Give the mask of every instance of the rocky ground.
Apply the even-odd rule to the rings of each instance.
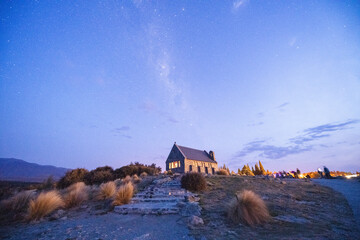
[[[352,210],[343,195],[328,188],[320,186],[312,181],[298,180],[294,179],[278,180],[264,178],[229,176],[219,176],[207,177],[208,186],[207,190],[196,195],[188,192],[180,188],[179,177],[162,176],[144,187],[141,192],[137,193],[130,204],[112,208],[110,202],[88,202],[81,206],[68,211],[59,210],[49,217],[40,222],[26,223],[20,223],[0,227],[0,239],[165,239],[299,239],[357,239],[359,233],[355,227],[355,220]],[[269,223],[252,227],[241,224],[236,225],[228,221],[225,214],[228,203],[235,193],[244,189],[252,190],[261,196],[268,206],[272,217]]]
[[[208,189],[199,195],[201,199],[200,204],[202,208],[202,217],[205,224],[192,227],[191,234],[196,238],[205,237],[208,239],[358,239],[359,234],[353,213],[347,201],[342,194],[336,192],[329,188],[323,187],[310,180],[300,179],[285,179],[281,180],[277,179],[267,178],[228,176],[216,176],[207,178],[209,184]],[[242,224],[234,224],[227,219],[226,214],[227,205],[236,193],[245,189],[253,191],[262,197],[270,211],[271,219],[268,223],[252,227]]]

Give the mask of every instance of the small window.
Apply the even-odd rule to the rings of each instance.
[[[205,167],[205,173],[208,174],[208,167]]]
[[[212,168],[212,174],[215,174],[215,170],[216,169]]]
[[[201,168],[202,167],[198,166],[198,172],[201,172]]]
[[[189,170],[191,173],[192,169],[192,165],[189,165]]]

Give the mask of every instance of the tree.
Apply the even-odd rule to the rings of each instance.
[[[259,161],[260,175],[265,175],[266,173],[264,168],[260,160]]]
[[[260,169],[258,165],[257,164],[256,162],[255,166],[255,170],[254,174],[257,175],[261,175]]]
[[[237,174],[240,175],[242,174],[242,170],[241,172],[240,168],[238,168]]]
[[[251,171],[249,166],[248,165],[244,165],[241,171],[242,174],[249,176],[254,176],[253,172]]]
[[[255,171],[253,165],[251,168],[252,173],[255,175]]]

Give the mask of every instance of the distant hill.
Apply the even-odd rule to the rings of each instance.
[[[0,180],[14,181],[35,182],[41,182],[48,178],[51,174],[56,181],[61,178],[69,169],[47,165],[41,165],[27,162],[23,160],[11,158],[0,158]]]

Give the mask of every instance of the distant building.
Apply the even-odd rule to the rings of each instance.
[[[191,148],[180,146],[175,142],[168,157],[166,161],[166,170],[168,171],[170,170],[175,173],[198,172],[210,174],[214,174],[218,169],[218,165],[215,159],[215,156],[213,151],[208,152]]]

